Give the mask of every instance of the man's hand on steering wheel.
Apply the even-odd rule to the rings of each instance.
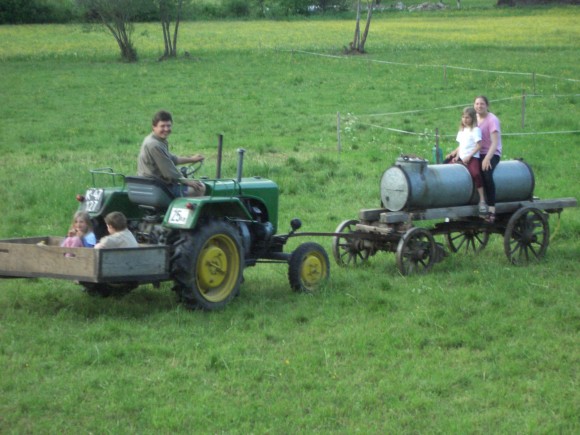
[[[190,164],[186,166],[181,166],[180,170],[182,174],[185,178],[193,178],[193,176],[203,165],[204,161],[203,157],[202,159]]]

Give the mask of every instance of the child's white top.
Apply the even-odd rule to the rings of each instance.
[[[472,128],[465,128],[459,131],[457,135],[456,139],[459,144],[459,158],[463,159],[471,155],[471,154],[476,147],[476,144],[481,141],[482,137],[481,131],[479,127]],[[472,156],[478,158],[479,158],[479,151]]]

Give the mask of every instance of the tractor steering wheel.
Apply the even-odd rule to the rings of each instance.
[[[193,176],[203,165],[204,160],[200,160],[200,161],[193,163],[190,164],[186,166],[181,166],[180,170],[182,174],[185,178],[193,178]]]

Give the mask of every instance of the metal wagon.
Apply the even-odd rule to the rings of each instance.
[[[531,168],[521,160],[502,161],[493,174],[497,191],[496,216],[495,223],[488,223],[480,215],[477,192],[466,168],[461,164],[429,165],[426,160],[412,157],[400,157],[395,164],[384,172],[380,184],[382,208],[360,210],[358,219],[348,219],[339,224],[333,235],[332,248],[333,256],[339,265],[351,265],[364,262],[379,251],[392,252],[396,254],[397,267],[403,275],[426,272],[446,254],[442,246],[435,241],[435,236],[443,236],[450,252],[478,252],[485,248],[492,233],[503,235],[505,254],[511,263],[521,265],[544,258],[550,239],[549,214],[560,213],[564,208],[577,206],[576,198],[565,198],[542,200],[533,196],[535,181]],[[414,226],[417,221],[436,221],[432,226]]]

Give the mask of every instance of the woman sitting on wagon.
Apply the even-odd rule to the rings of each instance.
[[[500,121],[493,113],[489,112],[489,100],[484,95],[476,97],[474,104],[474,108],[477,114],[477,124],[482,133],[482,140],[480,153],[480,157],[482,176],[486,199],[489,209],[489,213],[486,220],[490,223],[494,223],[496,215],[495,213],[496,195],[495,183],[493,177],[493,173],[500,161],[502,153],[502,143]]]

